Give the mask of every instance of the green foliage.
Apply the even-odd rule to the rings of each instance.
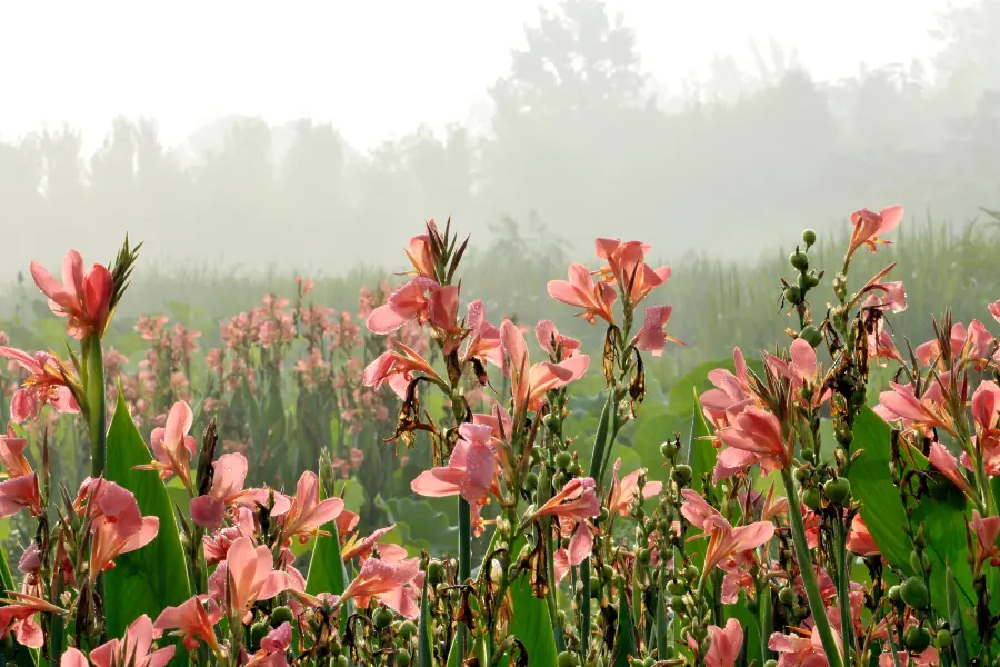
[[[386,535],[386,539],[406,547],[413,552],[425,551],[437,554],[453,550],[458,538],[458,529],[444,512],[436,511],[427,500],[415,500],[411,498],[392,498],[385,500],[378,497],[375,504],[388,514],[388,524],[395,524],[395,530]]]
[[[119,398],[108,433],[108,453],[107,478],[133,493],[144,516],[159,517],[159,532],[151,543],[140,549],[124,554],[116,559],[116,567],[105,574],[107,598],[105,604],[109,637],[121,637],[134,619],[145,613],[155,620],[165,607],[179,605],[191,596],[187,569],[170,499],[158,472],[150,470],[133,470],[134,466],[150,464],[150,452],[134,424],[124,402],[123,393],[119,391]],[[181,665],[188,657],[180,644],[172,664]]]
[[[626,591],[626,586],[620,584],[619,590],[617,611],[618,615],[615,642],[612,654],[612,667],[629,667],[630,663],[629,658],[638,658],[638,641],[636,625]]]

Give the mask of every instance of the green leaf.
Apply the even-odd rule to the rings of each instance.
[[[638,653],[638,645],[635,625],[630,606],[625,591],[627,586],[619,586],[618,623],[615,642],[611,658],[613,667],[629,667],[629,657],[636,658],[640,657]]]
[[[323,593],[341,594],[346,586],[347,578],[342,558],[337,528],[335,522],[330,522],[322,528],[331,534],[329,536],[321,535],[315,539],[309,565],[306,584],[306,592],[311,595]]]
[[[418,629],[418,667],[432,667],[432,655],[429,612],[428,591],[428,577],[424,575],[421,598],[421,605]]]
[[[698,395],[694,393],[692,405],[692,420],[688,453],[688,464],[692,470],[691,488],[701,493],[703,489],[702,476],[706,474],[711,476],[715,468],[717,457],[717,451],[710,441],[698,439],[711,435],[711,431],[703,414]]]
[[[557,664],[557,651],[553,629],[550,624],[546,601],[535,597],[527,576],[524,574],[511,583],[510,589],[512,604],[512,609],[509,633],[522,640],[531,665],[553,665]],[[518,554],[521,547],[517,543],[514,554]]]
[[[180,605],[191,596],[187,567],[169,496],[158,473],[152,470],[133,470],[134,466],[150,464],[152,456],[132,420],[124,401],[124,392],[120,391],[118,401],[108,434],[107,478],[133,493],[144,516],[159,517],[159,533],[147,546],[120,556],[115,561],[117,566],[105,574],[106,590],[107,629],[110,637],[122,637],[128,626],[143,613],[155,620],[165,607]],[[187,664],[187,652],[179,645],[172,664]]]
[[[958,592],[950,565],[946,568],[946,590],[949,624],[952,631],[957,667],[968,667],[969,659],[965,628]]]
[[[853,427],[853,449],[860,449],[863,453],[852,463],[849,474],[852,495],[861,505],[861,516],[871,535],[888,563],[910,574],[909,558],[913,546],[905,532],[907,517],[897,488],[893,485],[889,469],[891,455],[889,425],[868,408],[863,408]]]

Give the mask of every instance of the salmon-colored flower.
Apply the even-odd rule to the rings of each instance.
[[[56,315],[67,318],[67,335],[79,339],[96,332],[99,336],[103,334],[110,317],[110,305],[113,289],[113,279],[109,269],[99,264],[94,264],[90,270],[84,270],[82,257],[78,251],[71,250],[65,255],[62,266],[62,284],[35,260],[30,265],[30,272],[36,285],[49,300],[50,308]]]
[[[51,604],[40,598],[16,592],[8,591],[6,599],[0,599],[0,634],[0,640],[6,638],[12,630],[15,638],[19,644],[31,648],[41,648],[45,642],[42,630],[36,618],[38,613],[65,614],[65,610]]]
[[[386,382],[400,398],[405,399],[409,385],[415,377],[414,373],[422,373],[441,385],[446,386],[445,382],[430,365],[416,351],[397,341],[398,350],[387,350],[369,364],[364,370],[362,376],[362,383],[366,386],[377,390]]]
[[[553,555],[553,565],[554,575],[557,583],[562,581],[571,568],[579,565],[591,555],[594,539],[592,530],[586,521],[580,521],[569,542],[568,548],[560,548]]]
[[[212,566],[226,559],[231,543],[240,537],[252,537],[255,529],[253,512],[247,507],[237,507],[234,525],[223,528],[213,535],[204,535],[202,542],[203,550],[207,565]]]
[[[874,298],[878,300],[878,307],[883,310],[887,309],[895,313],[902,312],[907,306],[905,289],[902,281],[881,281],[884,277],[896,267],[897,263],[893,262],[870,279],[858,292],[858,296],[869,294],[869,299]]]
[[[88,478],[80,489],[86,500],[86,514],[91,523],[92,536],[91,540],[89,573],[92,583],[100,573],[114,566],[113,560],[122,554],[133,551],[149,544],[158,534],[159,518],[155,516],[143,517],[134,494],[115,483],[105,480]]]
[[[987,362],[992,343],[992,336],[983,324],[977,320],[971,320],[968,329],[961,323],[953,323],[949,337],[949,350],[943,350],[940,341],[936,338],[919,345],[915,351],[916,358],[923,364],[928,366],[933,363],[940,371],[949,371],[960,366],[963,362],[968,361],[980,367]]]
[[[260,649],[252,655],[243,667],[256,667],[265,665],[269,667],[287,667],[286,653],[291,645],[292,637],[291,624],[287,621],[270,631],[260,642]]]
[[[846,256],[848,260],[858,248],[866,244],[874,254],[878,243],[888,243],[879,237],[892,230],[901,222],[904,212],[901,206],[896,205],[882,209],[877,213],[867,209],[861,209],[851,213],[851,223],[854,227]]]
[[[589,519],[600,515],[600,504],[596,491],[596,482],[591,478],[573,478],[555,495],[535,511],[534,517],[551,516],[563,519],[578,520]]]
[[[413,273],[418,276],[434,280],[436,279],[436,259],[434,249],[434,243],[431,238],[432,233],[439,247],[443,244],[436,226],[436,222],[432,220],[427,223],[427,232],[411,238],[406,253],[414,269]]]
[[[167,479],[173,474],[177,474],[186,488],[191,491],[190,464],[195,455],[196,445],[194,437],[188,434],[192,426],[193,414],[189,405],[184,401],[178,401],[170,408],[165,427],[154,428],[150,436],[150,447],[157,460],[148,465],[136,466],[136,469],[149,470],[158,470],[162,479]]]
[[[735,374],[727,369],[723,368],[714,369],[708,373],[708,378],[714,388],[706,391],[699,396],[702,411],[707,421],[718,429],[730,425],[727,416],[729,410],[738,415],[742,408],[756,403],[756,398],[750,387],[748,368],[740,348],[734,348],[733,355]]]
[[[704,530],[706,520],[720,513],[713,507],[696,491],[689,488],[681,489],[681,494],[683,501],[680,510],[683,517],[695,527]]]
[[[585,355],[574,356],[559,363],[543,362],[531,366],[525,341],[520,329],[509,320],[505,319],[501,326],[501,339],[503,348],[510,360],[509,365],[505,369],[510,374],[515,423],[521,423],[527,411],[537,410],[545,400],[545,396],[548,391],[558,389],[584,376],[589,366],[589,357]]]
[[[940,428],[952,435],[956,435],[953,420],[942,403],[930,390],[941,385],[944,376],[940,376],[931,388],[920,398],[916,397],[912,386],[890,382],[891,390],[880,392],[880,402],[874,411],[887,421],[902,420],[905,429],[928,430],[932,428]]]
[[[453,326],[458,304],[458,286],[441,286],[431,278],[415,277],[395,291],[389,298],[386,304],[374,309],[369,315],[366,322],[369,331],[378,334],[387,334],[414,320],[422,325],[428,322],[442,329],[446,330]]]
[[[40,408],[48,404],[59,412],[66,413],[76,413],[81,410],[70,388],[70,382],[78,384],[66,365],[55,355],[43,352],[36,353],[33,357],[22,350],[6,347],[0,347],[0,356],[11,359],[31,374],[13,395],[10,410],[10,419],[15,423],[37,418]]]
[[[408,619],[416,618],[419,614],[419,607],[411,584],[420,575],[418,558],[392,560],[369,558],[362,563],[358,575],[352,580],[338,600],[340,604],[349,599],[357,599],[360,604],[364,605],[370,597],[374,597],[387,606]]]
[[[1000,322],[1000,299],[989,304],[988,305],[988,309],[991,314],[997,322]]]
[[[0,462],[2,462],[8,477],[12,478],[31,474],[33,471],[23,452],[27,446],[28,442],[26,438],[18,438],[14,432],[12,426],[8,425],[7,436],[0,436]]]
[[[595,243],[597,256],[608,261],[608,265],[596,272],[607,281],[613,281],[617,283],[622,294],[626,295],[629,307],[634,308],[655,288],[666,282],[672,273],[670,267],[661,267],[654,270],[645,263],[645,254],[652,248],[647,244],[637,241],[622,242],[618,239],[598,238]]]
[[[240,537],[233,542],[229,549],[226,560],[219,564],[209,581],[209,593],[213,598],[222,599],[223,607],[232,619],[241,620],[245,625],[252,620],[252,606],[259,600],[271,599],[289,587],[289,579],[287,573],[274,569],[272,551],[265,545],[254,547],[252,540],[247,537]]]
[[[685,345],[686,343],[665,333],[665,329],[672,313],[672,305],[654,306],[646,309],[644,323],[636,338],[636,346],[639,350],[650,351],[653,357],[661,357],[664,345],[667,341]]]
[[[731,425],[718,431],[718,436],[727,447],[719,453],[719,465],[729,465],[733,463],[744,469],[756,462],[760,463],[762,473],[766,474],[776,469],[783,469],[791,463],[792,434],[787,438],[783,437],[781,424],[776,416],[756,406],[749,406],[733,419]],[[752,457],[748,458],[745,453],[749,453]]]
[[[998,538],[1000,538],[1000,516],[994,516],[983,518],[977,510],[973,509],[972,514],[973,518],[969,526],[976,540],[974,572],[979,573],[983,565],[988,562],[995,567],[1000,566],[1000,546],[998,546]]]
[[[611,489],[609,496],[608,509],[611,514],[618,514],[626,517],[632,504],[639,497],[646,499],[658,496],[662,489],[662,482],[654,480],[647,480],[640,493],[638,482],[640,474],[645,474],[645,469],[638,469],[630,473],[620,480],[618,476],[621,460],[619,457],[613,465],[613,473]]]
[[[579,340],[560,334],[554,322],[550,320],[540,320],[535,328],[536,337],[541,348],[548,353],[552,361],[557,361],[557,348],[560,353],[559,360],[566,359],[580,354],[580,348],[581,344]]]
[[[6,469],[7,479],[0,483],[0,517],[9,517],[27,507],[33,516],[39,516],[43,513],[38,477],[22,453],[27,446],[27,439],[14,437],[13,429],[8,425],[8,436],[0,436],[0,457]]]
[[[769,541],[774,535],[774,525],[769,521],[754,522],[744,526],[733,528],[721,514],[716,513],[703,518],[702,527],[705,534],[709,539],[703,573],[703,577],[724,560],[733,557],[740,552],[757,548]]]
[[[593,325],[599,316],[610,324],[614,324],[614,317],[611,308],[617,297],[616,291],[606,282],[600,280],[595,284],[590,272],[585,266],[577,263],[572,263],[569,268],[569,280],[553,280],[548,283],[547,289],[551,297],[568,305],[584,309],[579,315]]]
[[[974,497],[973,491],[968,481],[962,473],[960,469],[958,460],[950,453],[946,447],[936,440],[930,444],[928,459],[931,465],[944,475],[947,479],[957,486],[961,490],[970,498]]]
[[[160,614],[154,624],[154,628],[161,631],[165,630],[176,629],[171,635],[181,637],[183,645],[190,651],[194,651],[199,647],[199,642],[203,642],[216,652],[220,650],[214,627],[223,616],[222,611],[215,602],[206,596],[194,596],[178,606],[165,608]]]
[[[170,646],[151,651],[153,639],[159,634],[154,632],[153,624],[150,618],[144,614],[135,620],[127,629],[124,641],[116,638],[91,650],[89,657],[95,667],[114,667],[126,665],[134,667],[165,667],[173,657],[176,647]]]
[[[991,380],[983,380],[973,394],[971,402],[972,416],[977,428],[978,437],[982,440],[987,439],[995,439],[1000,436],[1000,429],[998,429],[998,421],[1000,421],[1000,386]]]
[[[74,647],[68,647],[60,659],[60,667],[90,667],[87,658],[79,650]]]
[[[880,556],[880,550],[868,530],[860,514],[857,514],[853,519],[847,541],[847,549],[857,555],[864,557]]]
[[[269,492],[265,489],[243,489],[248,470],[248,463],[246,457],[239,453],[223,454],[212,464],[214,470],[211,487],[208,493],[191,500],[189,511],[192,521],[196,524],[215,531],[222,524],[226,508],[231,506],[246,507],[253,509],[268,502]]]
[[[708,627],[709,639],[709,648],[705,657],[705,667],[734,667],[741,651],[743,640],[743,630],[738,619],[732,618],[727,621],[725,628],[721,628],[713,625]]]
[[[485,316],[482,300],[475,300],[469,304],[467,309],[466,326],[469,332],[465,351],[461,356],[462,365],[475,358],[484,368],[488,362],[498,367],[502,367],[503,363],[499,329],[488,322]],[[484,384],[484,378],[480,377],[480,382]]]
[[[312,537],[320,533],[320,526],[332,521],[343,511],[344,503],[341,498],[331,498],[320,501],[319,477],[313,471],[304,471],[298,481],[295,499],[288,500],[286,496],[279,501],[279,495],[275,493],[275,505],[271,512],[271,517],[280,517],[283,522],[279,540],[283,543],[297,536],[303,545]]]

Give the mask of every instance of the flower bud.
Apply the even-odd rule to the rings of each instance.
[[[785,586],[787,587],[782,587],[779,591],[778,597],[780,602],[785,605],[790,605],[794,603],[796,599],[796,596],[792,588]]]
[[[563,451],[558,453],[555,459],[556,464],[560,469],[564,470],[568,470],[568,469],[572,463],[572,457],[570,453],[566,451]]]
[[[904,632],[904,642],[908,650],[916,652],[922,652],[930,646],[931,638],[927,629],[922,626],[912,626]]]
[[[819,509],[821,505],[821,499],[819,490],[813,487],[802,490],[801,501],[806,507],[814,511]]]
[[[944,650],[950,648],[952,644],[952,634],[949,628],[943,627],[937,632],[936,644],[938,648]]]
[[[250,640],[251,650],[255,650],[259,649],[261,640],[268,634],[271,628],[266,622],[257,622],[250,626]]]
[[[692,479],[693,472],[690,466],[686,465],[679,465],[674,468],[673,473],[675,480],[679,486],[684,487]]]
[[[417,627],[412,621],[406,620],[399,627],[398,633],[401,638],[408,641],[417,631]]]
[[[662,443],[660,446],[660,453],[666,460],[673,460],[676,456],[678,452],[678,448],[675,443],[668,441]]]
[[[817,234],[814,230],[810,229],[805,229],[802,234],[802,240],[808,248],[815,244],[817,240]]]
[[[274,629],[280,626],[285,622],[294,623],[295,616],[291,608],[287,606],[279,606],[273,610],[270,619],[271,625]]]
[[[378,607],[373,614],[373,623],[378,630],[383,630],[391,625],[393,617],[393,613],[386,607]]]
[[[411,659],[410,655],[408,651],[401,651],[395,655],[395,663],[396,667],[408,667],[411,663]]]

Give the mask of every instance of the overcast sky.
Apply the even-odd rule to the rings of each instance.
[[[349,141],[362,148],[426,122],[436,125],[466,118],[472,104],[485,96],[487,86],[507,69],[510,48],[521,43],[523,23],[536,20],[539,0],[350,0],[260,2],[173,0],[169,2],[92,0],[86,1],[0,0],[0,134],[6,137],[66,120],[83,129],[88,145],[100,141],[115,114],[156,116],[165,139],[173,144],[210,119],[230,113],[257,114],[277,123],[303,116],[335,121]],[[713,54],[733,53],[748,59],[747,38],[775,38],[788,47],[797,46],[801,60],[818,79],[852,76],[861,61],[874,66],[930,55],[935,45],[928,33],[948,0],[611,0],[611,6],[624,12],[626,23],[636,29],[645,69],[667,85],[704,70]]]

